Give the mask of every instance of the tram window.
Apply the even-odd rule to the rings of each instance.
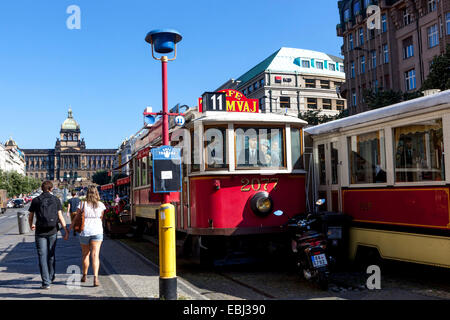
[[[200,157],[198,143],[197,136],[194,130],[190,130],[191,144],[191,172],[195,172],[200,170]]]
[[[147,170],[148,157],[144,157],[146,158],[141,159],[141,185],[143,186],[147,185],[147,179],[148,175]]]
[[[236,128],[235,133],[235,146],[236,166],[238,169],[255,168],[270,168],[274,169],[278,168],[285,167],[284,150],[284,140],[283,129],[279,128]]]
[[[319,145],[318,146],[319,166],[319,181],[320,185],[326,185],[326,173],[325,154],[325,145],[323,144]]]
[[[303,167],[303,162],[301,156],[302,156],[301,149],[302,144],[301,143],[301,129],[297,128],[291,128],[291,147],[292,165],[293,169],[302,169]]]
[[[141,161],[140,159],[136,159],[136,175],[135,173],[136,181],[136,187],[142,186],[141,185]]]
[[[206,168],[208,169],[212,169],[227,168],[226,157],[226,128],[208,128],[205,132],[205,138]]]
[[[350,180],[352,184],[377,183],[386,183],[386,170],[385,151],[384,130],[348,137],[348,147],[350,171]]]
[[[333,185],[338,184],[338,162],[339,164],[338,153],[337,144],[336,142],[332,142],[331,145],[331,159],[332,179],[332,183]]]
[[[394,140],[395,151],[394,156],[396,181],[399,182],[440,181],[445,180],[444,163],[444,148],[442,122],[441,118],[440,119],[425,121],[402,127],[394,128]]]

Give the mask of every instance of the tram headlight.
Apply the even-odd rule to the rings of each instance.
[[[269,215],[273,208],[273,202],[268,193],[266,192],[259,192],[252,197],[251,202],[251,207],[253,211],[256,215],[264,217],[268,215]]]

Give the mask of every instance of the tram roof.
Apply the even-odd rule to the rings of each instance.
[[[193,120],[193,122],[201,121],[205,122],[220,123],[228,122],[235,123],[262,123],[266,124],[273,123],[294,124],[307,125],[307,122],[299,118],[289,115],[269,113],[255,113],[233,112],[216,112],[213,111],[209,112],[205,112],[199,117]]]
[[[389,118],[398,115],[408,116],[409,113],[421,110],[425,113],[427,108],[431,108],[436,106],[450,103],[450,89],[442,92],[435,94],[414,99],[402,102],[392,105],[354,115],[349,117],[332,121],[305,129],[304,131],[312,135],[324,134],[340,130],[352,126],[378,120]]]

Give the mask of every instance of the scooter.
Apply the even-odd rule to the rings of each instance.
[[[328,290],[329,272],[329,257],[327,251],[327,237],[321,232],[320,223],[315,216],[309,213],[306,218],[299,216],[291,218],[288,222],[288,229],[291,235],[291,249],[295,256],[295,260],[300,272],[306,280],[317,282],[322,290]],[[323,199],[316,201],[317,206],[323,205],[326,201]]]

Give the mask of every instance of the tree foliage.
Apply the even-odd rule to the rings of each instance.
[[[388,90],[384,90],[380,88],[375,91],[371,89],[364,90],[363,94],[364,100],[367,104],[370,109],[376,109],[412,99],[417,98],[423,95],[420,91],[408,92],[403,93],[400,91]]]
[[[303,120],[304,120],[309,123],[308,124],[312,126],[328,122],[334,120],[342,118],[348,116],[348,111],[346,110],[341,111],[338,115],[334,116],[329,116],[324,114],[320,115],[321,110],[309,110],[305,112],[299,113],[298,117]]]
[[[442,91],[450,89],[450,44],[448,44],[445,53],[442,55],[434,57],[431,67],[430,72],[427,78],[424,82],[421,90],[435,89],[439,89]]]
[[[5,172],[0,169],[0,189],[6,190],[9,198],[23,194],[28,194],[35,190],[39,189],[41,185],[41,181],[40,180],[22,175],[16,172]]]
[[[102,171],[97,171],[92,177],[92,181],[97,184],[100,185],[104,185],[110,183],[111,183],[111,178],[112,177],[108,176],[108,172],[104,170],[100,170]]]

